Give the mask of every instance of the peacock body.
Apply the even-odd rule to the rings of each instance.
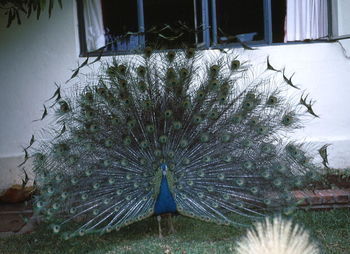
[[[228,225],[241,223],[230,218],[231,213],[256,218],[273,208],[292,209],[294,201],[289,191],[296,186],[302,185],[307,177],[314,176],[314,167],[301,144],[283,141],[283,135],[300,126],[300,120],[304,114],[300,105],[292,105],[281,93],[281,88],[271,86],[269,77],[250,77],[251,69],[248,63],[239,61],[237,56],[219,54],[205,59],[198,50],[190,49],[155,54],[147,47],[143,55],[116,58],[111,62],[102,63],[100,69],[96,74],[87,76],[81,87],[67,91],[65,97],[58,88],[54,107],[55,125],[62,125],[61,131],[51,130],[52,138],[33,149],[35,170],[41,190],[36,202],[36,212],[52,222],[54,233],[63,232],[65,238],[97,232],[109,232],[156,214],[177,213],[210,222]],[[275,72],[269,68],[266,72]]]

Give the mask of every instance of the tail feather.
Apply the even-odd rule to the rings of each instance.
[[[237,56],[214,57],[206,61],[196,50],[189,50],[155,54],[148,52],[143,56],[115,58],[113,62],[102,64],[101,69],[84,88],[65,96],[61,87],[59,105],[55,106],[57,123],[64,123],[65,131],[50,142],[45,142],[36,150],[35,169],[40,177],[41,194],[36,203],[38,212],[55,221],[54,232],[68,231],[65,237],[97,232],[109,232],[154,214],[154,207],[159,194],[162,175],[161,165],[166,164],[168,168],[167,180],[180,214],[204,220],[228,225],[241,223],[231,219],[230,213],[235,213],[255,219],[270,209],[292,205],[294,200],[288,193],[297,184],[302,184],[310,170],[315,168],[302,146],[291,142],[287,144],[283,141],[283,136],[301,125],[302,114],[296,104],[293,108],[278,88],[271,86],[269,79],[259,75],[249,79],[249,65],[239,61]]]

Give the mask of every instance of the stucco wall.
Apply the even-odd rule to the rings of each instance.
[[[22,172],[16,168],[22,151],[21,147],[27,144],[33,132],[37,131],[40,126],[40,122],[31,122],[41,117],[44,101],[51,96],[55,89],[54,82],[62,83],[69,78],[72,69],[76,67],[79,60],[78,53],[78,39],[76,15],[76,10],[73,1],[65,1],[63,11],[56,7],[50,20],[46,11],[38,22],[35,18],[24,20],[22,25],[13,24],[10,28],[5,28],[7,21],[5,15],[0,13],[0,138],[0,190],[6,188],[20,179]],[[244,52],[256,63],[262,63],[268,54],[274,67],[281,68],[286,66],[288,74],[296,73],[293,79],[302,89],[306,89],[317,102],[314,107],[316,112],[322,117],[309,122],[307,128],[297,133],[296,137],[321,144],[325,142],[334,144],[330,148],[330,165],[339,168],[350,167],[350,102],[349,98],[350,90],[350,60],[345,58],[341,48],[338,43],[306,43],[260,47],[257,51]]]

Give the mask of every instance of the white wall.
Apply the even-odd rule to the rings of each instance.
[[[38,129],[40,122],[32,123],[32,121],[41,117],[44,100],[50,97],[54,89],[54,82],[61,83],[68,79],[71,69],[77,66],[78,57],[76,35],[77,28],[74,14],[73,1],[64,1],[64,9],[62,10],[56,5],[49,20],[47,9],[42,14],[41,19],[37,21],[34,14],[29,20],[22,18],[23,24],[19,25],[14,21],[10,28],[6,28],[7,17],[0,11],[0,191],[18,181],[16,175],[22,175],[22,171],[18,170],[16,166],[21,162],[22,146],[27,145],[33,132]]]
[[[28,20],[23,19],[23,25],[13,24],[10,28],[6,28],[6,16],[0,13],[0,159],[0,191],[19,180],[18,176],[22,175],[21,171],[16,168],[22,151],[21,146],[28,144],[30,137],[39,128],[39,122],[32,123],[32,120],[41,118],[43,101],[50,97],[55,90],[54,82],[62,83],[68,79],[71,74],[71,69],[75,68],[79,60],[78,53],[78,43],[76,13],[73,1],[65,1],[63,11],[56,7],[50,20],[47,16],[47,12],[43,13],[41,18],[38,22],[34,17]],[[245,51],[256,63],[262,63],[269,54],[271,62],[277,69],[286,66],[288,75],[296,72],[293,81],[303,89],[307,90],[317,102],[314,107],[316,112],[320,114],[321,118],[311,121],[306,129],[296,135],[303,140],[308,140],[320,143],[326,142],[335,144],[330,149],[330,165],[337,168],[350,167],[350,99],[350,60],[345,58],[341,48],[338,43],[308,43],[260,47],[257,51]]]

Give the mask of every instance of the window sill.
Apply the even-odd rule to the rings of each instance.
[[[322,40],[299,41],[298,41],[283,43],[273,43],[269,44],[264,41],[259,41],[251,42],[247,43],[248,46],[253,48],[260,47],[282,46],[310,44],[318,44],[331,43],[335,41],[333,41],[326,39]],[[101,55],[104,57],[118,56],[123,55],[133,55],[143,51],[141,50],[133,50],[129,51],[107,51],[102,53],[98,52],[82,53],[78,56],[82,58],[87,57],[97,57]],[[203,47],[197,49],[201,50],[206,50],[225,49],[242,48],[242,45],[238,43],[233,43],[229,44],[221,44],[213,46],[207,47]],[[156,53],[163,52],[167,52],[171,50],[177,50],[175,49],[168,49],[164,50],[155,50]]]

